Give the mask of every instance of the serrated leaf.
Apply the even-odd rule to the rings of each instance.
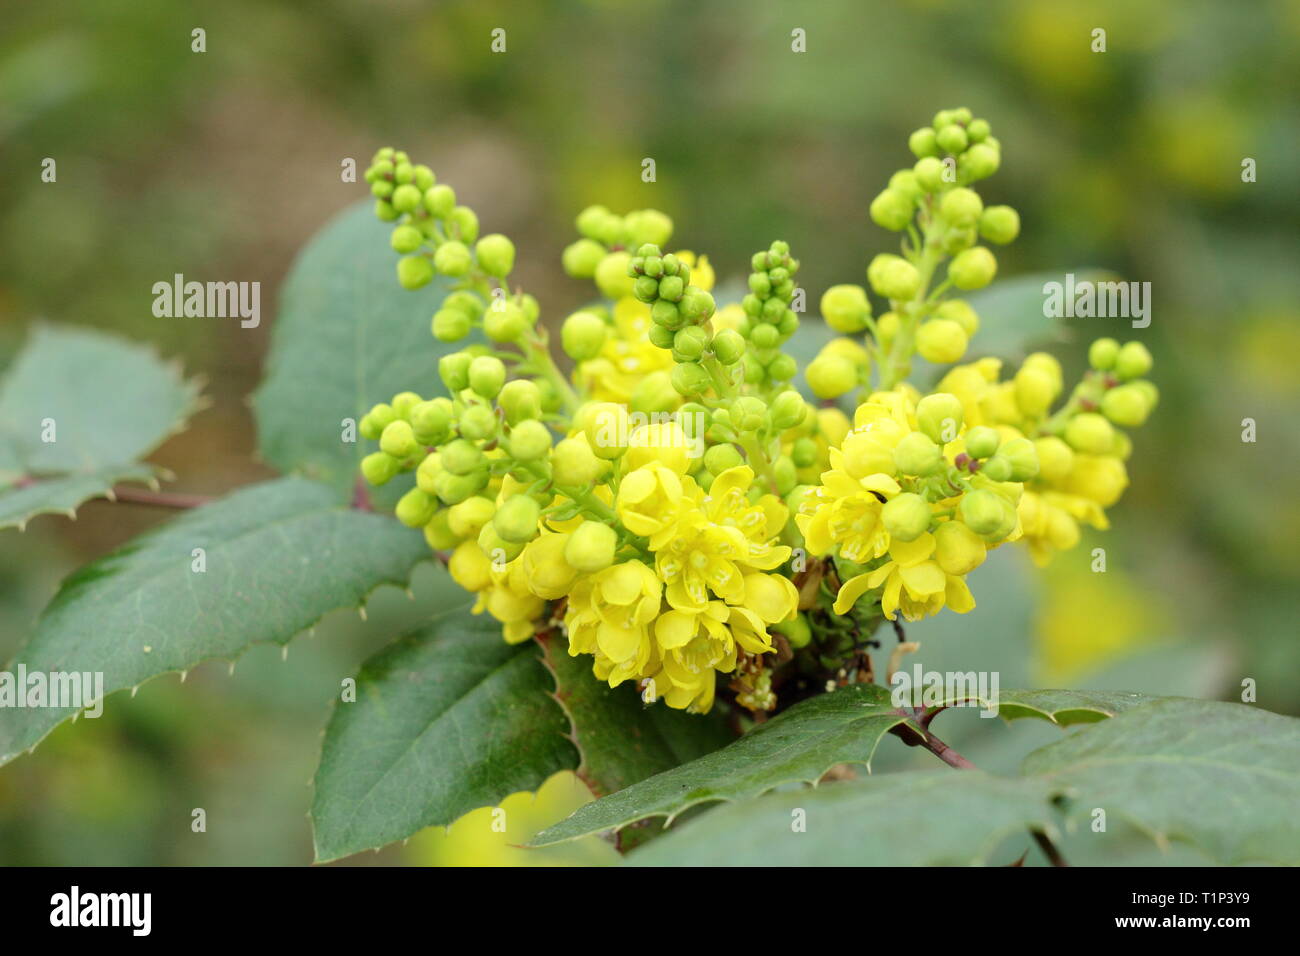
[[[648,866],[966,866],[997,862],[989,857],[1008,837],[1023,832],[1028,846],[1028,828],[1054,832],[1047,786],[1039,782],[999,778],[978,771],[935,770],[878,775],[797,792],[769,794],[754,800],[714,808],[628,856],[629,864]]]
[[[1161,843],[1175,839],[1192,843],[1224,865],[1257,861],[1300,864],[1300,825],[1295,812],[1300,803],[1300,720],[1238,704],[1168,698],[1129,711],[1032,752],[1024,761],[1023,771],[1070,795],[1071,819],[1087,818],[1096,807],[1125,819]]]
[[[430,318],[449,289],[442,277],[415,293],[399,286],[395,269],[399,257],[389,247],[390,226],[375,220],[370,202],[362,202],[338,215],[305,247],[288,275],[274,326],[265,379],[252,398],[262,458],[284,472],[300,471],[329,484],[345,496],[356,480],[360,459],[377,447],[358,436],[356,442],[343,442],[343,420],[358,420],[375,403],[389,401],[396,393],[410,389],[426,397],[445,393],[436,370],[439,357],[464,345],[440,343],[430,333]]]
[[[1043,690],[1009,690],[987,695],[996,698],[997,715],[1008,721],[1030,717],[1039,718],[1063,727],[1104,720],[1122,712],[1151,702],[1154,698],[1141,694],[1118,692],[1041,689]],[[988,701],[977,693],[946,695],[942,704],[945,708],[960,705],[988,708]]]
[[[431,825],[448,825],[472,809],[495,804],[511,793],[537,789],[551,773],[577,767],[579,756],[568,738],[569,726],[563,711],[550,696],[554,684],[533,643],[511,646],[502,641],[499,624],[485,615],[473,616],[463,607],[443,615],[367,660],[357,679],[357,701],[337,704],[327,730],[316,780],[312,816],[317,860],[330,860],[393,842]]]
[[[209,658],[236,656],[253,643],[285,643],[333,609],[356,606],[381,583],[404,584],[416,564],[430,555],[422,536],[383,516],[342,507],[329,487],[293,477],[253,486],[176,518],[68,577],[39,620],[32,638],[6,670],[24,664],[29,672],[102,672],[105,693],[134,686],[161,673],[187,669]],[[0,708],[0,765],[34,745],[77,708]],[[204,572],[194,571],[195,549],[203,549]]]
[[[139,461],[180,427],[197,406],[198,386],[183,379],[177,367],[162,361],[151,348],[88,329],[38,325],[0,383],[0,527],[23,526],[34,515],[54,512],[71,513],[88,498],[107,496],[115,483],[125,481],[148,482],[155,480],[155,469]]]
[[[843,763],[870,765],[872,754],[885,734],[908,718],[893,707],[887,690],[875,685],[854,685],[813,697],[760,725],[725,748],[641,782],[582,807],[565,820],[537,835],[531,845],[545,845],[618,828],[652,817],[666,817],[668,822],[689,808],[703,803],[749,799],[788,782],[816,783],[831,767]]]
[[[569,656],[563,636],[549,635],[541,639],[543,659],[555,679],[555,697],[569,718],[582,760],[577,772],[596,796],[606,795],[722,748],[735,740],[719,710],[706,715],[689,714],[658,704],[645,705],[631,683],[612,688],[592,675],[590,655]]]

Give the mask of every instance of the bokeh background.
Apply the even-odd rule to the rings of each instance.
[[[833,282],[862,282],[866,260],[896,241],[868,221],[866,206],[894,169],[911,162],[905,135],[940,108],[965,104],[990,120],[1005,149],[1002,169],[981,191],[1021,210],[1022,238],[999,254],[1001,276],[1102,268],[1153,286],[1153,324],[1135,333],[1122,320],[1076,320],[1052,347],[1076,375],[1091,336],[1140,337],[1154,353],[1162,406],[1137,437],[1130,492],[1112,514],[1114,528],[1039,573],[1009,558],[991,563],[971,581],[981,608],[916,630],[926,666],[1001,667],[1003,680],[1239,698],[1242,679],[1255,679],[1261,707],[1298,715],[1300,387],[1300,175],[1300,3],[1152,0],[953,2],[836,0],[800,6],[773,2],[417,0],[231,0],[223,3],[54,1],[4,5],[0,47],[0,365],[7,363],[35,319],[90,325],[151,342],[207,380],[212,406],[152,458],[178,474],[173,490],[216,494],[263,477],[246,398],[259,379],[277,288],[299,246],[364,189],[340,180],[340,163],[394,143],[431,164],[491,230],[511,234],[521,252],[517,278],[541,300],[547,321],[560,321],[588,292],[557,268],[576,210],[596,200],[619,210],[655,206],[675,217],[679,244],[708,253],[723,278],[742,276],[751,252],[780,237],[793,243],[813,302]],[[256,648],[233,671],[216,664],[113,698],[103,719],[63,726],[36,752],[0,770],[0,864],[299,863],[310,860],[307,785],[339,678],[430,609],[418,580],[414,603],[391,588],[372,601],[368,622],[336,613],[282,660],[278,648]],[[89,504],[75,523],[51,516],[0,534],[0,661],[10,658],[64,574],[169,516],[150,507]],[[510,797],[508,833],[493,833],[487,811],[353,863],[537,863],[612,859],[600,841],[539,855],[509,847],[587,798],[574,778],[559,777],[535,796]],[[263,326],[243,331],[235,320],[153,318],[151,285],[180,271],[189,278],[261,281]],[[990,767],[1007,769],[1046,728],[970,728],[954,717],[954,742],[976,729],[998,740],[972,747]],[[1107,548],[1107,573],[1089,572],[1092,546]],[[207,808],[208,832],[190,833],[190,810]],[[658,182],[641,182],[640,159],[656,158]],[[39,181],[44,157],[57,159],[57,184]],[[507,53],[490,53],[490,31],[506,29]],[[193,28],[206,29],[207,53],[190,52]],[[807,53],[791,53],[792,29],[807,31]],[[1107,52],[1091,52],[1092,29],[1107,30]],[[1245,417],[1257,421],[1257,443],[1240,441]],[[1242,183],[1244,158],[1257,161],[1258,182]]]

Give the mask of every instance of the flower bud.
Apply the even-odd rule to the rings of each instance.
[[[408,182],[397,186],[392,193],[390,201],[394,209],[400,213],[411,213],[420,205],[421,197],[419,189]]]
[[[460,476],[468,475],[480,467],[484,460],[484,455],[477,445],[462,438],[458,438],[442,446],[438,454],[442,468],[451,475]]]
[[[473,538],[477,537],[483,527],[491,521],[496,510],[495,502],[483,496],[475,495],[445,510],[448,529],[460,539]]]
[[[877,255],[869,265],[867,273],[870,284],[877,293],[887,298],[898,300],[909,300],[915,297],[920,288],[920,275],[916,268],[900,256],[883,253]]]
[[[956,439],[962,426],[964,418],[963,406],[957,397],[949,393],[939,392],[922,398],[915,409],[918,428],[933,441],[941,445],[946,444]]]
[[[778,355],[769,362],[766,367],[767,378],[774,382],[788,382],[795,377],[798,371],[797,363],[793,357],[783,353]]]
[[[905,542],[913,541],[927,530],[931,519],[931,508],[919,494],[905,492],[897,495],[884,504],[881,510],[881,518],[886,529],[893,537]]]
[[[995,482],[1005,482],[1011,479],[1012,465],[1001,453],[996,453],[984,461],[980,468],[980,474]]]
[[[935,473],[944,464],[941,450],[937,444],[922,432],[909,432],[898,443],[894,451],[894,462],[899,473],[905,475],[925,476]]]
[[[1101,402],[1101,411],[1112,423],[1125,427],[1139,427],[1146,421],[1151,409],[1148,393],[1134,382],[1111,388],[1103,396]]]
[[[967,453],[973,458],[978,459],[988,458],[996,452],[1002,438],[995,429],[985,426],[975,426],[967,430],[964,439]]]
[[[572,314],[565,321],[561,330],[561,341],[564,351],[576,361],[585,361],[597,356],[605,344],[609,331],[607,323],[598,315],[589,311],[580,311]]]
[[[997,171],[1000,165],[1000,151],[987,141],[972,146],[962,155],[959,161],[959,168],[965,172],[969,181],[976,181],[990,177]]]
[[[523,338],[531,324],[523,309],[513,302],[498,300],[484,312],[484,330],[490,340],[505,343],[517,342]]]
[[[745,352],[746,344],[744,337],[734,329],[726,328],[716,334],[712,342],[712,349],[715,356],[724,366],[731,366],[741,359]]]
[[[757,432],[766,426],[768,419],[768,408],[761,399],[751,396],[740,396],[733,401],[730,411],[730,421],[738,433]]]
[[[973,337],[980,328],[978,315],[966,300],[960,299],[948,299],[939,304],[934,311],[935,317],[954,321],[961,325],[968,338]]]
[[[1006,205],[999,205],[986,208],[979,218],[979,232],[982,237],[997,244],[1008,244],[1016,239],[1020,230],[1020,220],[1016,209]]]
[[[964,228],[972,226],[979,220],[983,211],[983,204],[978,194],[973,190],[963,187],[956,187],[945,193],[940,203],[940,214],[950,224]]]
[[[908,144],[910,150],[918,159],[936,156],[938,151],[937,137],[933,127],[923,127],[913,132],[909,137]]]
[[[566,247],[562,255],[562,265],[567,274],[576,278],[594,278],[597,267],[607,254],[605,247],[593,239],[582,238]]]
[[[565,561],[581,572],[590,573],[601,571],[613,564],[617,545],[617,534],[614,528],[600,521],[586,520],[573,531],[565,545],[564,554]]]
[[[449,390],[454,393],[464,390],[469,384],[468,375],[473,356],[466,352],[457,352],[440,357],[438,366],[440,377]]]
[[[379,486],[385,484],[395,476],[400,469],[400,463],[398,459],[384,452],[380,451],[368,455],[363,458],[360,465],[363,476],[370,485]]]
[[[464,243],[454,240],[448,240],[440,245],[434,253],[433,265],[439,273],[449,276],[458,277],[466,275],[470,270],[472,263],[472,257],[469,249]]]
[[[629,401],[632,410],[650,414],[656,412],[666,412],[675,409],[680,403],[680,393],[675,390],[669,373],[661,370],[644,376],[634,388]]]
[[[869,209],[872,220],[883,228],[893,231],[901,231],[911,222],[913,214],[913,202],[911,197],[899,189],[886,188],[873,199]]]
[[[895,312],[890,311],[881,315],[876,321],[877,339],[878,344],[884,352],[888,352],[897,334],[899,327],[899,318]]]
[[[704,467],[711,474],[718,475],[730,468],[743,464],[744,460],[740,453],[730,442],[711,446],[704,454]]]
[[[507,423],[513,426],[526,420],[539,418],[541,411],[541,393],[535,382],[527,379],[516,379],[505,384],[498,396],[497,401],[505,416]]]
[[[455,206],[448,218],[448,234],[466,244],[474,242],[478,235],[479,229],[479,224],[477,216],[471,208],[464,206]]]
[[[805,375],[809,385],[815,395],[822,400],[834,399],[851,391],[859,385],[859,368],[854,362],[842,356],[830,354],[820,354],[805,368]]]
[[[408,422],[399,419],[389,424],[383,431],[380,438],[380,449],[385,453],[400,461],[410,457],[422,449],[415,439],[412,427]]]
[[[380,198],[375,201],[374,210],[375,214],[378,219],[385,222],[391,222],[396,220],[401,214],[394,209],[391,204],[382,198]]]
[[[1038,417],[1045,413],[1056,397],[1056,388],[1051,375],[1042,369],[1024,366],[1016,374],[1013,380],[1016,403],[1021,412],[1027,416]]]
[[[1067,443],[1054,435],[1038,439],[1034,443],[1039,465],[1039,476],[1050,483],[1061,482],[1067,478],[1074,466],[1074,452]]]
[[[968,144],[968,139],[964,128],[954,123],[939,129],[936,137],[938,146],[943,151],[955,155],[964,151]]]
[[[606,297],[615,301],[632,295],[633,280],[627,273],[628,265],[632,257],[624,250],[607,254],[596,267],[595,278],[597,286]]]
[[[1128,484],[1127,472],[1123,462],[1117,458],[1108,456],[1079,455],[1066,487],[1067,492],[1091,499],[1105,509],[1116,503]]]
[[[1004,537],[1013,530],[1016,517],[1015,511],[1003,497],[988,489],[976,489],[963,494],[959,506],[959,511],[962,521],[974,532],[987,540],[996,540]],[[1011,526],[1007,528],[1008,520]]]
[[[854,334],[866,328],[866,320],[871,314],[871,307],[864,288],[850,283],[829,287],[823,295],[820,302],[821,312],[827,323],[834,331],[844,334]]]
[[[1114,367],[1116,375],[1123,381],[1141,377],[1147,374],[1152,367],[1153,361],[1150,352],[1141,342],[1134,341],[1126,343],[1119,351]]]
[[[695,286],[688,286],[678,304],[679,313],[689,322],[702,323],[712,316],[716,308],[716,303],[711,293]]]
[[[437,476],[444,471],[441,462],[441,457],[439,453],[434,453],[426,456],[416,469],[416,485],[428,494],[436,495],[438,488],[436,482]]]
[[[490,407],[483,405],[471,405],[462,412],[457,423],[458,430],[461,436],[472,441],[485,441],[495,436],[497,429],[497,419],[495,413]]]
[[[670,240],[673,232],[673,220],[662,212],[652,209],[632,211],[625,218],[625,226],[632,245],[652,244],[662,247]]]
[[[515,247],[509,238],[501,234],[490,234],[479,239],[475,247],[475,256],[479,265],[488,275],[500,278],[507,276],[513,269],[515,258]]]
[[[799,650],[809,645],[812,638],[812,631],[805,614],[797,614],[793,619],[775,624],[771,628],[784,636],[789,644],[792,650]]]
[[[448,509],[441,509],[435,513],[433,519],[424,526],[424,536],[427,543],[432,550],[439,551],[445,551],[453,549],[460,543],[460,538],[452,532],[448,524]]]
[[[928,361],[940,364],[949,364],[959,361],[965,353],[968,345],[968,336],[959,323],[949,319],[933,319],[922,324],[917,331],[916,340],[917,349],[921,356]]]
[[[448,571],[453,580],[464,589],[473,593],[486,589],[492,582],[492,561],[476,541],[465,541],[455,547],[449,560]]]
[[[1091,367],[1099,371],[1107,371],[1113,368],[1120,352],[1120,345],[1115,339],[1107,337],[1095,340],[1090,346],[1088,356]]]
[[[520,422],[512,429],[509,438],[509,451],[517,461],[530,462],[544,458],[551,447],[552,433],[543,423],[535,419],[528,419]]]
[[[438,504],[436,500],[417,487],[411,489],[400,498],[395,507],[395,515],[400,522],[409,527],[422,527],[432,520]]]
[[[676,365],[671,372],[670,380],[674,389],[683,396],[689,398],[702,395],[709,391],[713,384],[710,374],[698,364],[693,362],[683,362]]]
[[[1095,455],[1102,455],[1109,451],[1113,443],[1114,431],[1109,421],[1098,413],[1086,412],[1077,415],[1067,424],[1064,436],[1067,443],[1077,451]]]
[[[443,308],[434,314],[431,325],[432,335],[440,341],[447,342],[459,341],[467,336],[471,329],[471,318],[460,310]]]
[[[582,438],[567,438],[559,442],[552,451],[551,460],[554,481],[562,487],[581,488],[592,484],[603,472],[606,466],[604,462],[594,454],[584,435]]]
[[[944,184],[945,165],[941,160],[933,156],[928,156],[918,160],[913,169],[918,184],[928,193],[934,193],[940,190]]]
[[[697,326],[688,326],[675,333],[673,345],[674,358],[680,361],[698,361],[709,345],[709,337],[707,332],[704,328]]]
[[[451,403],[445,397],[419,403],[412,407],[409,418],[416,439],[419,444],[426,446],[440,445],[449,436],[452,411]]]
[[[935,544],[934,560],[945,573],[953,575],[965,575],[982,564],[986,558],[987,550],[983,541],[967,525],[960,521],[948,521],[939,525],[934,532]]]
[[[997,457],[1007,461],[1010,465],[1009,481],[1024,482],[1036,476],[1041,468],[1035,443],[1021,436],[1004,442],[997,453]]]
[[[399,417],[394,409],[388,403],[378,403],[371,408],[365,417],[370,421],[372,434],[365,434],[364,437],[373,440],[377,440],[385,427]]]
[[[949,263],[948,274],[957,288],[965,290],[974,290],[988,285],[995,276],[997,268],[996,259],[986,247],[976,246],[960,253]]]
[[[394,251],[405,254],[414,252],[423,244],[424,238],[419,230],[409,225],[400,225],[393,230],[390,240],[390,245]]]
[[[413,255],[399,259],[397,265],[397,276],[402,287],[411,290],[419,289],[430,282],[434,275],[434,266],[425,256]]]
[[[456,203],[456,196],[453,188],[445,184],[439,184],[431,187],[425,191],[422,198],[426,210],[437,219],[446,219],[451,215]]]
[[[809,415],[808,405],[796,390],[789,389],[780,393],[773,399],[770,410],[772,425],[779,431],[795,428],[802,424]]]
[[[502,361],[494,356],[480,355],[473,358],[468,369],[468,386],[477,394],[486,399],[494,399],[505,383],[506,370]]]
[[[517,494],[502,503],[496,510],[492,519],[492,527],[501,538],[508,542],[526,543],[538,535],[540,515],[540,507],[535,499],[525,494]]]
[[[626,451],[629,437],[629,419],[626,407],[621,404],[610,402],[588,404],[583,410],[583,426],[587,439],[588,446],[597,457],[607,460],[618,458]]]
[[[580,211],[575,220],[575,226],[580,235],[595,239],[600,231],[602,222],[611,215],[610,210],[602,205],[591,205]]]
[[[527,542],[515,542],[509,541],[500,536],[493,523],[488,523],[481,529],[476,542],[476,547],[483,553],[491,558],[490,563],[494,563],[499,555],[506,561],[512,561],[522,553]]]

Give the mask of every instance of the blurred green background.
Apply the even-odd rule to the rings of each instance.
[[[1119,319],[1077,319],[1054,349],[1076,375],[1090,337],[1142,338],[1154,354],[1163,403],[1136,439],[1129,494],[1111,514],[1115,529],[1062,557],[1043,575],[1002,557],[971,580],[981,609],[915,629],[927,667],[957,662],[1033,682],[1239,698],[1242,679],[1256,679],[1261,707],[1300,714],[1298,399],[1300,147],[1300,4],[1130,0],[1094,2],[827,2],[799,7],[773,2],[473,2],[232,0],[223,4],[56,2],[6,6],[0,53],[0,364],[6,363],[34,319],[93,325],[154,343],[206,379],[213,405],[153,457],[178,475],[172,490],[217,493],[263,477],[245,398],[259,379],[277,287],[299,246],[364,189],[341,181],[341,162],[393,143],[432,165],[491,230],[511,234],[521,252],[517,276],[555,323],[588,295],[557,268],[577,209],[597,200],[620,210],[654,205],[676,218],[678,244],[709,254],[723,280],[743,275],[750,252],[782,237],[795,246],[812,303],[833,282],[862,282],[866,260],[896,241],[867,220],[867,204],[896,168],[910,163],[905,136],[940,108],[968,104],[1003,141],[1003,167],[981,192],[1022,212],[1022,237],[999,255],[1001,276],[1101,267],[1153,286],[1153,324],[1138,332]],[[337,613],[288,652],[257,648],[232,673],[218,663],[111,699],[104,718],[62,727],[36,752],[0,770],[0,864],[298,863],[310,860],[307,786],[337,681],[429,609],[419,580],[414,603],[390,588],[372,602],[368,623]],[[90,503],[75,523],[49,516],[0,535],[0,661],[10,658],[64,574],[169,516],[146,507]],[[521,801],[506,835],[478,817],[353,863],[517,862],[508,845],[586,798],[571,777]],[[153,318],[151,285],[178,272],[193,278],[262,282],[263,326],[244,331],[235,320]],[[1009,770],[1034,730],[984,728],[986,764]],[[598,842],[526,862],[609,859]],[[1090,573],[1090,547],[1107,548],[1108,573]],[[190,832],[191,808],[208,810],[207,833]],[[658,182],[641,182],[641,158],[656,158]],[[57,184],[39,181],[43,158],[57,160]],[[507,53],[489,52],[492,29],[506,29]],[[206,29],[207,53],[190,52],[193,28]],[[1258,162],[1258,183],[1241,182],[1244,157]],[[791,53],[792,29],[807,31],[807,53]],[[1240,441],[1245,417],[1258,422],[1258,442]],[[1107,30],[1107,52],[1090,51],[1094,28]]]

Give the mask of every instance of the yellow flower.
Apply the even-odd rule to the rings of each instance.
[[[714,524],[738,527],[757,548],[753,556],[765,555],[770,541],[779,535],[789,516],[788,507],[774,494],[763,494],[755,503],[750,501],[748,495],[755,476],[753,470],[745,465],[739,465],[725,470],[715,477],[704,500],[704,514]]]
[[[578,574],[577,570],[564,560],[564,551],[570,535],[566,533],[552,533],[544,530],[533,540],[526,545],[518,560],[523,570],[527,585],[534,594],[546,600],[557,600],[569,593]]]
[[[564,620],[571,657],[584,653],[595,655],[594,672],[613,687],[630,678],[645,676],[654,663],[655,652],[649,629],[660,611],[662,585],[652,570],[639,560],[630,560],[610,567],[594,574],[579,577],[570,596]]]
[[[715,272],[707,256],[701,255],[697,256],[693,251],[683,250],[675,253],[676,257],[690,268],[690,284],[704,291],[711,291],[716,279]]]
[[[885,553],[889,546],[890,537],[881,520],[882,497],[888,498],[898,494],[901,488],[894,479],[884,474],[870,474],[860,479],[856,479],[840,467],[822,474],[822,485],[806,496],[795,519],[811,555],[822,556],[838,545],[840,556],[850,561],[862,563]]]
[[[895,474],[894,453],[900,440],[913,430],[908,421],[908,408],[903,401],[887,403],[870,402],[860,405],[855,412],[853,428],[844,439],[839,449],[829,450],[833,469],[842,470],[857,480],[877,473],[891,476]]]
[[[671,370],[674,364],[670,351],[655,346],[648,340],[648,330],[651,323],[649,305],[628,296],[617,301],[613,309],[613,334],[609,336],[597,357],[581,363],[575,375],[576,384],[587,390],[593,400],[628,404],[637,385],[652,372]]]
[[[916,621],[934,614],[946,606],[958,613],[965,613],[976,606],[962,576],[946,573],[935,558],[936,542],[934,535],[928,532],[911,542],[894,541],[889,548],[890,560],[877,569],[852,577],[842,585],[834,605],[836,614],[846,614],[865,592],[881,589],[881,608],[886,618],[893,621],[900,610],[907,621]]]
[[[652,463],[664,464],[681,476],[688,472],[697,443],[690,438],[676,421],[654,422],[637,427],[628,437],[628,449],[622,459],[622,467],[625,473]]]
[[[614,509],[624,527],[633,533],[649,539],[651,549],[661,548],[671,536],[685,507],[696,510],[702,494],[692,478],[681,475],[663,464],[653,463],[628,472],[621,481]]]
[[[527,576],[520,558],[498,567],[489,562],[490,584],[477,592],[478,599],[472,610],[476,614],[486,611],[503,625],[503,636],[508,643],[515,644],[531,638],[535,632],[535,623],[545,609],[545,602],[529,589]]]
[[[706,713],[713,703],[717,672],[728,673],[735,670],[738,648],[758,655],[772,650],[771,640],[757,614],[744,607],[730,607],[719,601],[710,601],[698,613],[671,609],[660,615],[655,625],[655,640],[662,659],[662,669],[655,675],[656,683],[655,691],[670,707]]]
[[[985,358],[972,363],[954,367],[942,378],[933,391],[950,393],[956,396],[962,404],[965,427],[992,424],[985,412],[984,400],[997,379],[1001,368],[1001,362],[993,358]]]

